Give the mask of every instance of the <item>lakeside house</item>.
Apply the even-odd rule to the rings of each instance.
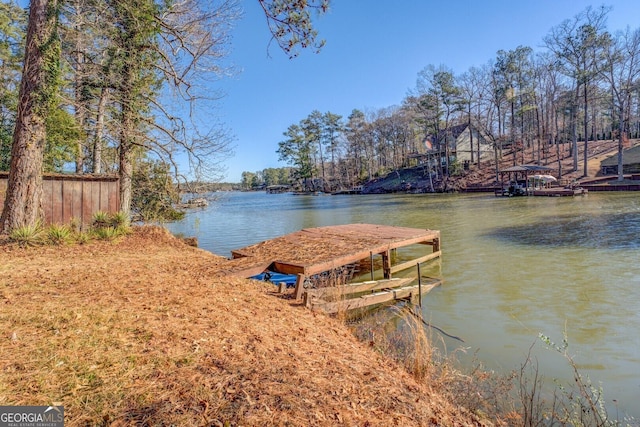
[[[436,143],[433,148],[444,152],[445,144],[448,144],[450,155],[454,157],[459,163],[470,162],[472,158],[477,162],[478,150],[480,153],[480,160],[487,160],[493,158],[493,146],[480,130],[471,124],[464,123],[464,124],[453,126],[446,130],[438,133],[435,138]],[[473,149],[473,157],[471,153]]]
[[[636,145],[635,147],[629,148],[623,150],[623,174],[635,174],[640,173],[640,145]],[[618,173],[618,153],[615,154],[604,159],[600,164],[600,170],[602,175],[614,175]]]
[[[456,161],[460,164],[466,167],[472,162],[472,157],[474,163],[478,161],[478,151],[480,156],[481,161],[492,159],[494,155],[493,145],[485,135],[478,129],[474,126],[467,123],[450,127],[445,131],[441,131],[436,135],[431,135],[425,138],[421,148],[418,152],[412,153],[408,157],[417,160],[418,164],[430,164],[439,157],[443,168],[448,164],[445,155],[448,146],[449,162]]]

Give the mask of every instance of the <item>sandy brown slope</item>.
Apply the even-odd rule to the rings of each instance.
[[[476,425],[472,416],[450,405],[429,387],[416,383],[410,375],[354,338],[349,329],[332,318],[316,315],[269,294],[270,288],[253,281],[234,280],[216,275],[226,260],[182,243],[160,228],[141,228],[119,242],[60,247],[18,248],[7,244],[0,246],[0,405],[47,405],[58,401],[65,406],[66,425],[348,425],[373,426]]]

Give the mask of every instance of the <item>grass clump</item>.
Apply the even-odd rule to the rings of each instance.
[[[42,238],[43,230],[41,224],[37,224],[33,226],[25,226],[17,228],[10,232],[9,236],[9,240],[19,245],[24,247],[37,245],[42,244],[43,240]]]
[[[92,238],[91,233],[85,232],[76,232],[74,236],[75,242],[80,245],[82,245],[90,242]]]
[[[125,213],[121,211],[120,211],[113,214],[109,217],[110,225],[111,226],[115,228],[128,228],[130,225],[130,221],[129,216]]]
[[[109,215],[107,212],[101,211],[97,211],[93,216],[91,226],[95,229],[105,228],[110,226],[110,220]]]
[[[23,247],[46,245],[53,245],[58,246],[72,243],[85,244],[94,238],[101,240],[106,240],[110,241],[129,234],[131,230],[130,220],[128,215],[122,212],[110,214],[106,212],[99,211],[93,215],[89,230],[83,230],[81,222],[77,218],[72,218],[68,224],[54,224],[44,227],[40,222],[33,226],[26,226],[20,227],[10,232],[8,237],[8,241]]]
[[[99,240],[114,240],[128,234],[130,231],[130,221],[128,215],[122,212],[111,214],[99,211],[94,214],[92,222],[92,235]]]
[[[54,224],[49,226],[46,230],[46,240],[49,244],[56,245],[62,245],[67,244],[73,241],[74,239],[73,233],[70,227],[66,225],[60,225]]]
[[[96,239],[101,240],[106,240],[111,241],[116,239],[126,234],[121,230],[117,228],[113,227],[102,227],[93,230],[93,235]]]

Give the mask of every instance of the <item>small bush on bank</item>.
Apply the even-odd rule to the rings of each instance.
[[[91,225],[94,229],[105,228],[111,226],[110,221],[109,214],[105,212],[101,211],[97,211],[93,216]]]
[[[34,226],[26,226],[20,227],[12,231],[8,236],[7,241],[23,247],[45,245],[63,245],[72,243],[83,244],[87,243],[94,238],[101,240],[114,240],[122,236],[129,234],[131,230],[129,216],[122,212],[111,214],[104,212],[96,212],[92,218],[89,230],[82,230],[80,221],[74,218],[67,224],[52,224],[44,228],[40,223]]]
[[[91,234],[86,232],[77,232],[74,237],[76,243],[82,245],[90,242],[92,238]]]
[[[101,227],[93,230],[93,234],[97,240],[106,240],[111,241],[117,238],[122,236],[124,234],[118,228],[112,227]]]
[[[56,245],[61,245],[70,243],[73,239],[73,233],[70,227],[65,225],[59,225],[53,224],[48,227],[46,231],[46,241],[51,244]]]
[[[121,211],[113,214],[109,217],[109,224],[111,227],[118,228],[127,229],[130,225],[130,220],[128,215]]]
[[[96,238],[100,240],[114,240],[129,233],[130,231],[130,223],[128,215],[122,212],[118,212],[113,214],[108,214],[104,212],[97,212],[93,217],[91,234]]]
[[[42,244],[43,240],[42,238],[43,234],[43,230],[41,224],[37,224],[34,226],[26,226],[20,227],[12,231],[9,235],[9,240],[19,245],[24,247],[29,246],[33,246],[37,245]]]

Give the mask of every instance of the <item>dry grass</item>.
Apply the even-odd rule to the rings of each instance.
[[[395,305],[388,310],[379,310],[364,320],[353,325],[355,335],[382,354],[394,360],[420,382],[429,386],[432,391],[442,396],[450,404],[463,408],[468,408],[480,420],[492,420],[492,425],[501,426],[522,425],[521,417],[513,402],[513,374],[509,373],[505,375],[487,371],[478,361],[472,363],[473,368],[461,370],[457,359],[460,351],[467,351],[462,347],[450,354],[447,353],[442,331],[437,328],[429,327],[430,323],[422,318],[418,309],[410,305]]]
[[[58,402],[64,405],[67,426],[92,425],[285,425],[454,426],[481,425],[477,418],[454,404],[439,391],[416,381],[405,369],[356,339],[347,327],[333,319],[312,313],[271,295],[271,285],[221,276],[227,260],[188,246],[161,229],[144,227],[116,242],[98,242],[60,247],[21,248],[4,242],[0,247],[0,405],[45,405]]]

